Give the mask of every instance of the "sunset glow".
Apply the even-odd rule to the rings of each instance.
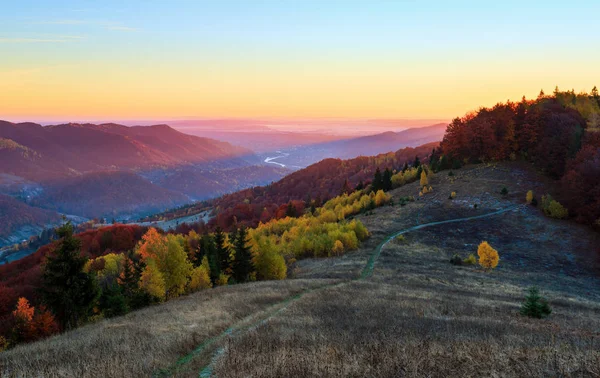
[[[39,0],[34,8],[23,2],[4,6],[0,31],[0,118],[15,120],[81,120],[202,117],[275,117],[436,118],[449,119],[483,105],[492,105],[499,100],[535,97],[542,87],[548,92],[558,85],[561,89],[590,90],[600,62],[595,21],[600,8],[597,2],[588,2],[588,11],[570,10],[565,3],[550,10],[543,4],[482,6],[479,2],[463,2],[457,6],[429,3],[422,5],[410,2],[257,2],[235,1],[127,2],[127,6],[115,1],[80,6],[77,2],[46,2],[41,6]]]

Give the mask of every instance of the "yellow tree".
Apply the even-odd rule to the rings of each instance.
[[[166,288],[165,281],[162,274],[153,261],[149,261],[142,272],[140,277],[139,284],[140,289],[141,289],[153,297],[161,301],[165,299]]]
[[[531,204],[533,199],[533,191],[531,190],[529,190],[526,195],[526,202],[529,204]]]
[[[212,284],[210,278],[210,270],[208,260],[205,255],[202,260],[202,265],[192,270],[188,287],[190,291],[195,291],[212,287]]]
[[[479,264],[487,271],[491,270],[497,266],[499,261],[499,255],[497,251],[489,245],[488,241],[483,241],[479,246],[477,251],[479,258]]]
[[[274,244],[267,240],[258,247],[259,251],[254,260],[257,273],[258,279],[263,280],[281,280],[286,278],[287,272],[287,267],[284,258],[278,253]]]
[[[420,181],[420,186],[423,187],[427,186],[428,184],[427,174],[426,173],[424,169],[421,174]]]
[[[334,256],[338,256],[343,254],[344,250],[344,245],[340,240],[336,240],[331,251]]]

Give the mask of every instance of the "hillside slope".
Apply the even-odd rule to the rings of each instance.
[[[34,205],[70,214],[75,214],[90,218],[97,217],[113,217],[125,215],[156,212],[186,203],[189,199],[184,195],[158,186],[134,173],[126,172],[98,172],[65,179],[48,184],[42,194],[33,200]]]
[[[65,124],[45,127],[34,123],[12,123],[0,120],[0,137],[33,151],[29,155],[37,158],[10,160],[10,164],[1,166],[2,172],[19,176],[38,181],[45,179],[71,175],[75,172],[85,172],[110,169],[141,169],[198,163],[217,162],[225,160],[245,158],[257,162],[251,151],[212,139],[193,136],[181,133],[165,125],[142,127],[129,127],[113,124]]]
[[[32,233],[37,234],[47,227],[60,224],[61,218],[58,213],[51,211],[32,207],[11,197],[0,194],[0,214],[2,217],[0,224],[0,246],[17,243],[29,238]]]
[[[92,325],[44,341],[18,347],[0,355],[1,372],[6,376],[61,372],[73,376],[197,376],[200,372],[224,377],[333,376],[388,376],[397,375],[441,377],[452,376],[595,376],[600,362],[600,286],[598,258],[590,253],[600,244],[597,234],[575,223],[545,218],[539,209],[524,204],[525,191],[533,189],[539,194],[548,188],[546,182],[526,165],[506,164],[495,166],[472,166],[454,171],[454,177],[441,173],[429,179],[434,191],[401,207],[398,199],[418,193],[418,184],[410,184],[391,192],[396,203],[357,217],[370,229],[372,236],[358,251],[334,258],[301,260],[294,269],[294,279],[220,287]],[[455,253],[466,258],[485,239],[501,253],[498,269],[487,273],[475,266],[453,266],[448,261]],[[554,310],[549,319],[541,320],[526,318],[517,314],[527,287],[537,285]],[[505,185],[510,193],[505,197],[498,192]],[[447,198],[452,190],[458,193],[454,201]],[[404,241],[394,237],[404,230]]]

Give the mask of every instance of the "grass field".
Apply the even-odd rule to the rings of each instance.
[[[526,166],[507,164],[494,167],[474,166],[455,171],[454,177],[443,172],[429,179],[434,191],[404,206],[388,206],[358,217],[373,234],[357,251],[337,258],[302,260],[293,267],[291,279],[281,282],[265,282],[218,288],[88,326],[75,331],[0,354],[0,376],[89,377],[164,376],[274,377],[304,376],[525,377],[600,377],[600,270],[598,258],[599,235],[573,223],[545,218],[538,209],[523,205],[526,191],[532,188],[539,197],[547,184]],[[448,261],[454,253],[466,258],[485,239],[501,253],[498,269],[488,273],[475,266],[453,266]],[[485,218],[427,227],[404,234],[404,240],[394,240],[383,247],[370,276],[359,279],[376,248],[390,235],[417,225],[490,213],[517,205],[516,209]],[[552,316],[543,320],[524,318],[518,312],[528,286],[538,286],[553,308]],[[417,183],[392,191],[393,199],[418,194]],[[447,199],[452,190],[458,193],[454,200]],[[506,186],[510,194],[503,196],[499,191]]]

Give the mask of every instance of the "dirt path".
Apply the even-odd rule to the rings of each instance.
[[[162,369],[154,373],[152,377],[169,377],[180,371],[195,358],[204,352],[210,347],[229,336],[234,336],[242,332],[248,331],[257,327],[263,324],[283,311],[293,303],[299,300],[307,294],[336,287],[367,278],[373,274],[374,267],[377,260],[381,254],[382,249],[399,235],[429,227],[452,223],[463,222],[485,218],[508,212],[516,209],[524,205],[515,205],[486,214],[474,216],[431,222],[410,227],[396,232],[386,237],[375,249],[359,276],[353,279],[333,284],[328,284],[315,288],[306,290],[292,297],[286,299],[257,314],[250,315],[236,323],[220,334],[205,341],[190,353],[180,359],[174,364],[166,369]],[[211,362],[200,371],[199,377],[208,377],[212,376],[214,363],[226,351],[222,348],[218,348],[212,355]]]

